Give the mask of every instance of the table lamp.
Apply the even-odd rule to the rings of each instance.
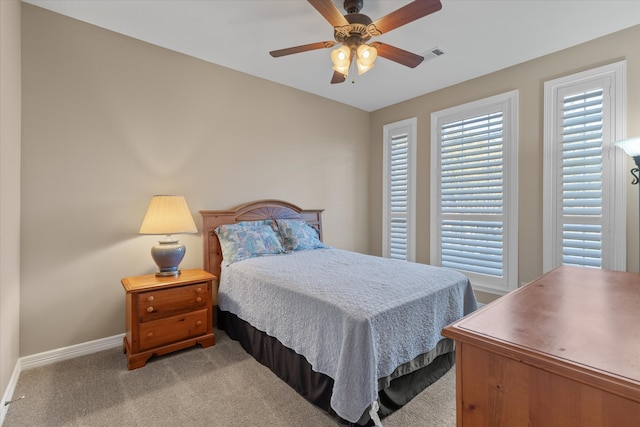
[[[172,235],[186,233],[196,233],[197,229],[184,197],[167,195],[156,195],[152,197],[139,232],[140,234],[163,235],[167,236],[151,249],[151,255],[159,269],[155,276],[176,276],[180,274],[179,265],[185,254],[185,246],[179,243]]]

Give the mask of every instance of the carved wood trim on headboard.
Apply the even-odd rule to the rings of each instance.
[[[322,223],[321,214],[324,210],[304,210],[288,202],[277,200],[261,200],[244,204],[229,210],[201,210],[202,221],[204,269],[220,278],[221,264],[223,257],[218,238],[214,231],[217,226],[224,224],[231,224],[243,221],[255,221],[269,219],[302,219],[317,229],[322,241]]]

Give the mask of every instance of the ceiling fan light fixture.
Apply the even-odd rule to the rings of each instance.
[[[358,75],[361,75],[365,73],[375,66],[375,64],[367,65],[362,65],[360,61],[356,61],[358,71]]]
[[[361,44],[357,49],[357,59],[356,61],[358,70],[358,74],[361,75],[373,68],[375,60],[377,57],[377,50],[375,47],[365,44]]]
[[[377,57],[377,50],[375,47],[365,44],[361,44],[357,49],[357,55],[358,59],[365,65],[370,65],[374,62]]]
[[[342,74],[346,77],[347,76],[349,71],[349,67],[347,66],[335,66],[335,65],[331,68],[334,70]]]
[[[333,69],[347,76],[350,63],[350,57],[351,51],[347,46],[343,45],[338,48],[333,50],[331,53],[331,59],[334,65]]]

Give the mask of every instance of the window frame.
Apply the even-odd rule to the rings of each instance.
[[[602,153],[603,169],[602,173],[603,213],[607,218],[602,221],[602,269],[626,271],[626,201],[625,180],[628,176],[619,171],[626,170],[623,150],[616,150],[612,143],[624,138],[626,114],[626,60],[617,62],[544,82],[544,150],[543,173],[543,273],[562,265],[562,243],[557,241],[562,232],[562,225],[560,208],[562,197],[559,179],[560,159],[557,154],[558,146],[562,144],[558,131],[561,121],[558,109],[560,94],[569,89],[582,90],[601,82],[610,82],[609,91],[604,84],[599,86],[606,91],[606,98],[603,102],[603,118]]]
[[[503,113],[503,211],[502,217],[503,225],[503,274],[501,278],[484,274],[460,271],[470,279],[474,289],[493,294],[504,295],[518,287],[518,102],[519,96],[518,89],[431,113],[431,151],[430,240],[430,260],[432,265],[442,265],[441,251],[442,241],[441,227],[442,221],[442,213],[440,205],[441,195],[441,128],[443,124],[475,117],[493,112],[499,108]]]
[[[407,225],[406,238],[406,261],[415,262],[416,256],[416,158],[417,132],[417,117],[411,118],[388,124],[383,126],[383,208],[382,223],[383,227],[382,234],[382,257],[391,258],[391,220],[394,215],[390,211],[391,188],[389,184],[391,175],[391,145],[392,137],[406,131],[408,139],[407,201],[408,205],[406,216]]]

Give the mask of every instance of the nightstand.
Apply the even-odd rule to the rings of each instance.
[[[213,332],[213,296],[214,280],[217,288],[217,277],[201,269],[182,270],[180,276],[166,277],[159,277],[154,274],[124,278],[121,282],[126,292],[126,333],[123,345],[128,361],[129,370],[143,367],[151,356],[164,354],[199,344],[204,348],[215,344],[215,336]]]

